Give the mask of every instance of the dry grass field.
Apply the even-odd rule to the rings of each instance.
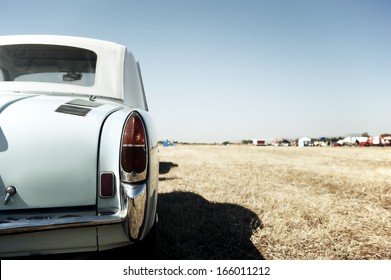
[[[241,145],[218,146],[200,145],[179,145],[160,149],[159,221],[157,246],[153,259],[293,259],[298,260],[319,259],[325,260],[364,259],[391,259],[391,148],[327,147],[260,147]]]

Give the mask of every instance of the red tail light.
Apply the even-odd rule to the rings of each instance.
[[[114,196],[114,174],[111,172],[102,172],[100,175],[100,197],[105,198],[109,198]]]
[[[136,182],[146,180],[148,159],[147,142],[146,133],[143,121],[138,113],[132,112],[128,118],[123,129],[122,137],[121,152],[121,180],[129,182]]]

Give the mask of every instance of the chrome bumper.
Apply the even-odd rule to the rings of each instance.
[[[128,233],[129,239],[134,240],[138,239],[142,231],[142,227],[144,223],[146,202],[146,184],[134,185],[121,184],[122,188],[122,209],[116,213],[111,214],[71,217],[51,218],[47,217],[35,219],[25,219],[9,220],[6,222],[0,222],[0,236],[12,234],[36,232],[63,229],[89,227],[95,227],[111,225],[120,223],[124,225],[124,230]]]
[[[125,221],[126,217],[126,211],[121,211],[112,215],[72,217],[56,218],[51,218],[35,220],[31,220],[29,219],[13,221],[2,223],[0,223],[0,235],[19,233],[24,233],[42,231],[50,230],[67,228],[90,227],[108,225],[112,224],[121,223]]]

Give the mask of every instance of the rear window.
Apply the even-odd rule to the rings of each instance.
[[[80,48],[64,46],[35,44],[26,44],[24,45],[12,45],[0,46],[0,81],[20,81],[73,84],[88,87],[95,85],[95,75],[97,59],[97,54],[90,50]]]

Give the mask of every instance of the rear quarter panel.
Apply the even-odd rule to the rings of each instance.
[[[141,235],[141,239],[145,236],[154,223],[158,196],[158,177],[159,171],[158,148],[158,139],[155,124],[151,115],[146,111],[138,109],[136,110],[127,106],[122,109],[111,114],[106,120],[102,128],[99,154],[98,175],[102,172],[112,172],[115,176],[115,194],[113,198],[107,198],[103,199],[98,196],[98,209],[103,212],[114,213],[120,210],[123,204],[121,200],[121,185],[119,168],[120,162],[120,151],[122,132],[124,124],[129,114],[133,111],[137,111],[143,119],[147,133],[149,161],[148,162],[148,174],[146,182],[147,188],[147,199],[146,203],[144,229]]]

